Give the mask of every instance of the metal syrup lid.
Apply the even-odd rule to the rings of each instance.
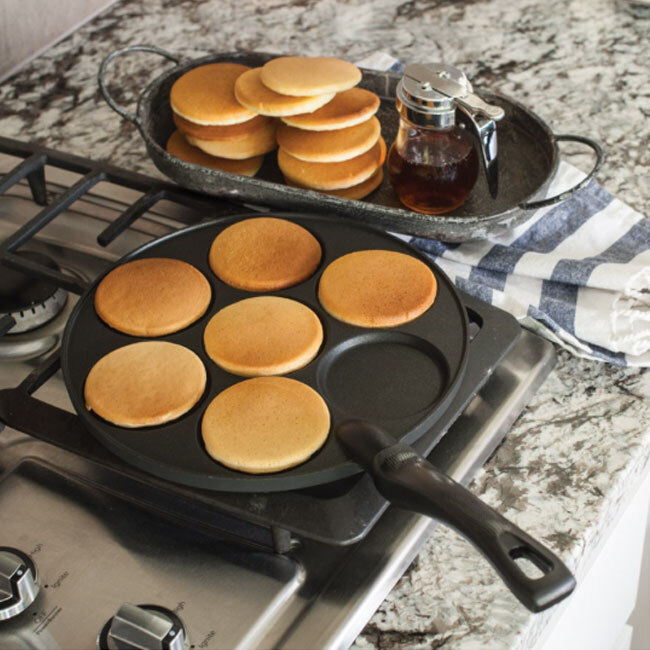
[[[442,127],[453,125],[455,121],[454,112],[457,107],[470,116],[482,116],[494,121],[501,120],[505,113],[501,107],[488,104],[473,93],[472,85],[462,71],[452,66],[440,63],[429,63],[427,64],[411,64],[405,67],[402,78],[397,87],[397,108],[401,116],[417,125]]]
[[[456,107],[467,115],[472,128],[479,139],[481,155],[486,173],[490,192],[495,197],[498,189],[497,149],[496,122],[504,117],[505,113],[501,106],[488,104],[473,92],[473,88],[464,73],[455,67],[439,63],[427,64],[411,64],[406,66],[396,91],[396,106],[401,118],[416,126],[422,126],[432,128],[443,128],[455,125],[455,113]]]
[[[459,85],[465,93],[471,93],[473,89],[465,74],[455,67],[440,63],[431,63],[427,64],[411,64],[405,67],[402,78],[397,87],[397,108],[401,116],[415,124],[441,127],[454,125],[455,121],[456,102],[454,97],[438,92],[437,87],[442,79],[447,79]]]

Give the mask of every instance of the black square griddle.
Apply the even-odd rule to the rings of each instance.
[[[346,223],[339,219],[275,213],[267,216],[286,218],[307,228],[320,242],[323,254],[318,270],[304,282],[280,291],[263,293],[295,299],[314,309],[324,327],[324,343],[315,361],[287,376],[312,386],[326,399],[332,421],[331,431],[347,420],[360,419],[381,427],[397,441],[412,443],[429,430],[459,389],[468,356],[467,317],[457,292],[445,274],[427,257],[403,241],[377,229]],[[112,329],[98,317],[93,306],[95,289],[101,278],[80,299],[68,322],[62,346],[62,368],[73,405],[89,431],[123,460],[157,476],[189,486],[224,491],[253,492],[288,491],[335,481],[360,472],[361,468],[351,460],[336,436],[331,433],[323,447],[310,459],[297,467],[271,474],[248,474],[232,470],[210,459],[204,448],[200,431],[202,415],[210,401],[224,389],[244,379],[220,369],[205,353],[202,337],[209,318],[225,306],[260,293],[237,290],[220,281],[208,266],[208,252],[215,237],[224,229],[241,218],[233,217],[190,227],[154,241],[129,254],[117,264],[148,257],[171,257],[191,263],[204,274],[212,286],[213,298],[206,315],[182,331],[155,339],[129,336]],[[186,415],[162,426],[133,429],[115,426],[87,410],[83,395],[85,380],[94,363],[114,349],[142,340],[165,340],[188,347],[201,357],[208,373],[208,387],[198,404]],[[349,252],[368,249],[393,250],[419,258],[431,268],[438,282],[437,296],[431,308],[414,321],[392,329],[368,329],[345,324],[330,316],[320,305],[317,295],[319,277],[329,263]]]

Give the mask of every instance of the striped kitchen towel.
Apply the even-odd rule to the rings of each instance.
[[[500,236],[487,240],[457,244],[446,243],[422,238],[409,238],[410,242],[431,256],[459,288],[514,315],[521,323],[580,356],[602,360],[621,365],[650,366],[650,221],[624,204],[593,181],[561,204],[538,210],[530,220]],[[563,161],[549,190],[549,196],[568,187],[583,179],[585,174]]]
[[[521,323],[579,356],[607,361],[619,365],[650,366],[650,220],[622,203],[593,181],[560,204],[537,210],[528,221],[498,237],[483,241],[454,244],[420,238],[402,237],[431,256],[460,289],[513,314]],[[584,177],[583,173],[566,162],[562,162],[548,192],[551,196],[575,184]],[[358,64],[363,67],[400,72],[402,65],[385,53],[375,53]]]

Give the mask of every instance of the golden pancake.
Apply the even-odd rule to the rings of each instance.
[[[245,137],[241,139],[219,140],[202,140],[191,135],[185,135],[188,142],[210,155],[228,159],[239,160],[262,155],[276,148],[276,131],[277,125],[275,121],[271,121],[267,124],[263,124],[260,128],[253,130]]]
[[[329,102],[317,110],[309,113],[283,117],[282,121],[288,125],[306,130],[319,131],[335,130],[356,125],[366,121],[376,113],[380,105],[380,99],[376,94],[361,88],[352,88],[339,93]]]
[[[281,471],[307,461],[326,441],[330,426],[330,418],[327,406],[320,395],[304,383],[284,377],[262,377],[242,381],[221,392],[208,406],[202,421],[202,434],[207,453],[215,460],[230,468],[249,473],[267,473]]]
[[[320,279],[318,293],[321,304],[333,317],[350,324],[371,328],[395,327],[413,320],[425,312],[434,302],[437,289],[437,281],[432,271],[425,263],[407,254],[383,250],[364,250],[347,254],[337,259],[326,268]]]
[[[255,113],[267,116],[276,117],[288,116],[313,111],[321,107],[333,99],[334,93],[319,94],[312,96],[295,97],[279,94],[271,90],[262,84],[260,77],[261,68],[255,68],[245,73],[238,78],[235,87],[235,96],[240,103]]]
[[[311,162],[341,162],[360,155],[367,151],[376,143],[380,136],[381,129],[379,121],[373,116],[367,121],[358,125],[332,131],[321,132],[307,131],[280,123],[277,133],[277,141],[279,146],[290,155],[301,160]]]
[[[278,93],[293,96],[303,96],[344,91],[358,85],[362,76],[358,67],[341,59],[325,57],[279,57],[268,62],[262,67],[261,80],[266,87]]]
[[[383,170],[380,166],[371,177],[359,184],[346,188],[335,190],[314,190],[320,193],[339,197],[356,200],[364,198],[380,186],[383,180]],[[309,189],[286,180],[289,186],[305,189]]]
[[[247,66],[233,63],[213,63],[194,68],[181,76],[174,83],[170,92],[170,104],[173,111],[187,120],[203,125],[228,125],[241,123],[254,118],[256,114],[241,105],[235,98],[234,87],[236,79],[243,73],[251,69]]]
[[[168,153],[186,162],[206,167],[217,169],[225,172],[239,174],[252,177],[258,172],[263,162],[263,155],[238,160],[223,158],[212,156],[193,146],[188,143],[184,135],[179,131],[175,131],[168,140],[166,149]]]
[[[249,291],[272,291],[288,287],[299,283],[311,276],[319,265],[321,257],[321,246],[314,236],[303,227],[284,219],[268,217],[256,217],[237,222],[223,230],[214,240],[209,253],[209,263],[214,273],[224,282],[237,288]]]
[[[239,301],[223,308],[212,317],[204,331],[204,343],[206,351],[213,361],[228,372],[246,377],[287,374],[308,364],[317,354],[323,339],[323,329],[319,319],[313,311],[301,303],[284,297],[260,296]]]
[[[175,113],[173,113],[173,120],[179,131],[202,140],[219,140],[224,141],[245,139],[252,132],[260,128],[269,123],[270,118],[261,115],[257,115],[251,119],[241,123],[226,126],[210,125],[199,125],[183,118]]]
[[[281,148],[278,151],[278,164],[282,172],[290,182],[313,189],[328,190],[347,188],[361,183],[373,175],[384,162],[386,153],[386,146],[384,140],[380,137],[376,144],[368,151],[360,155],[345,161],[336,163],[309,162],[300,160],[292,156]]]
[[[191,265],[183,261],[169,258],[147,258],[127,262],[113,269],[101,280],[95,292],[94,305],[98,316],[112,328],[130,335],[149,337],[161,336],[183,329],[201,317],[208,308],[211,298],[211,287],[204,275]]]
[[[103,357],[92,367],[85,382],[84,393],[87,408],[106,420],[118,426],[131,428],[158,425],[176,419],[191,409],[198,401],[204,392],[206,383],[206,372],[202,362],[196,354],[183,346],[163,341],[149,341],[131,344],[114,350]]]

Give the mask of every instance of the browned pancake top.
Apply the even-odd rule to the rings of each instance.
[[[278,93],[294,96],[304,96],[344,91],[358,84],[361,79],[361,71],[353,64],[338,58],[322,57],[280,57],[267,62],[263,67],[261,73],[261,79],[265,86]]]
[[[326,268],[320,279],[318,293],[322,306],[334,317],[344,322],[368,328],[395,327],[413,320],[425,312],[434,302],[437,290],[437,281],[431,269],[423,262],[410,255],[393,251],[379,250],[364,250],[347,254],[337,259]]]
[[[176,419],[191,409],[198,401],[205,390],[206,374],[203,364],[196,354],[183,346],[163,341],[148,341],[131,344],[114,350],[103,357],[92,367],[85,382],[84,393],[87,408],[106,420],[116,425],[131,428],[158,425]]]
[[[261,68],[256,68],[247,72],[237,79],[235,86],[235,94],[238,101],[243,105],[258,114],[277,117],[293,115],[316,110],[333,99],[334,93],[317,94],[312,96],[302,96],[298,97],[280,94],[266,87],[261,80]]]
[[[312,275],[320,263],[321,255],[321,247],[315,237],[303,227],[283,219],[268,217],[259,217],[240,221],[224,229],[215,239],[210,249],[209,262],[212,269],[219,278],[231,286],[250,291],[271,291],[295,285]]]
[[[330,418],[328,408],[320,395],[304,383],[284,377],[262,377],[242,381],[221,392],[208,406],[202,421],[202,435],[207,453],[215,460],[233,469],[250,473],[266,473],[284,470],[306,461],[323,445],[327,438],[330,426]]]
[[[113,269],[100,282],[95,292],[94,305],[98,316],[111,327],[127,334],[149,337],[160,336],[183,329],[202,316],[206,311],[211,299],[210,284],[203,274],[187,262],[170,258],[147,258],[127,262]]]
[[[297,301],[277,296],[258,296],[227,305],[211,318],[204,333],[205,349],[212,360],[227,371],[242,376],[261,376],[286,374],[304,366],[315,357],[323,340],[323,329],[319,319],[311,309]]]
[[[244,122],[253,118],[255,114],[240,104],[235,97],[234,92],[235,81],[243,73],[250,69],[248,66],[232,63],[213,63],[194,68],[184,74],[175,81],[170,92],[170,103],[173,110],[185,119],[204,125],[228,125]]]

